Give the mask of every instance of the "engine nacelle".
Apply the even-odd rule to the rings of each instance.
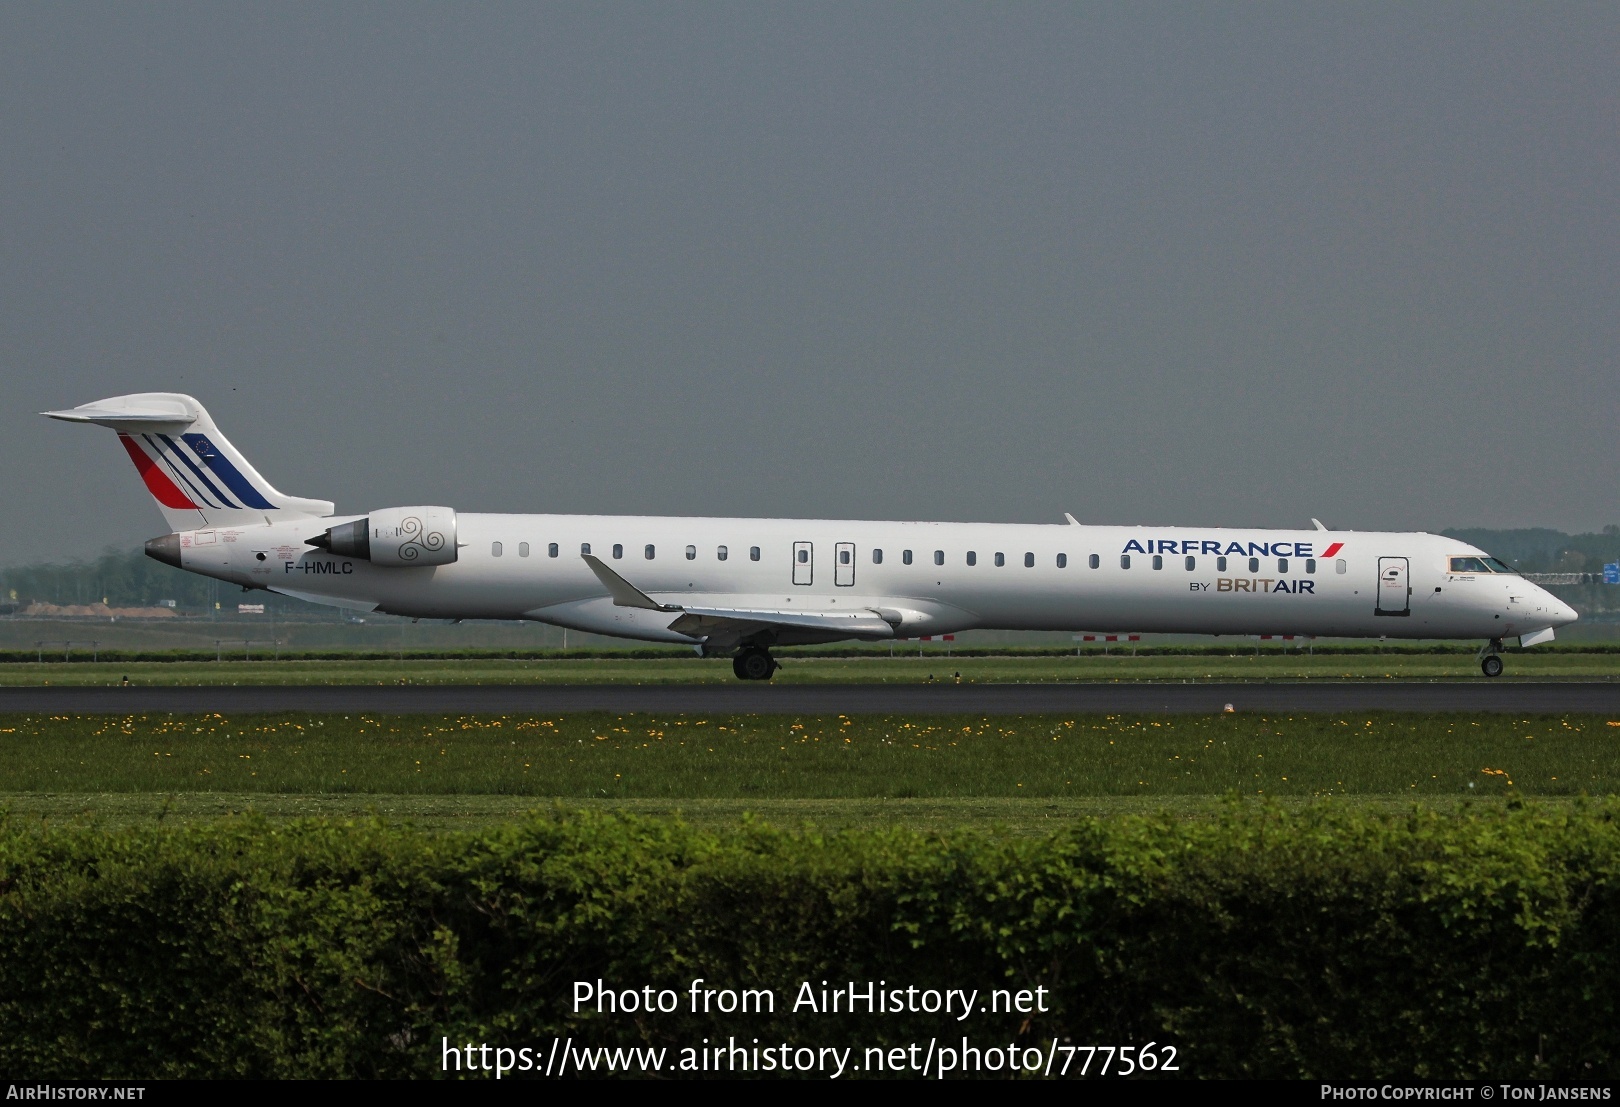
[[[457,561],[456,518],[454,510],[447,507],[421,506],[377,510],[365,518],[336,526],[308,541],[309,545],[325,549],[336,555],[368,560],[379,566],[438,566]]]

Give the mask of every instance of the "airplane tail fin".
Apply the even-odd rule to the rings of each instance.
[[[333,515],[336,506],[332,502],[287,496],[273,488],[217,429],[204,407],[189,395],[167,393],[143,393],[105,399],[71,409],[43,412],[52,419],[106,426],[116,431],[120,440],[174,532],[210,527],[256,525],[292,518]]]

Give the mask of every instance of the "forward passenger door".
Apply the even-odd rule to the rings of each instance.
[[[1406,557],[1381,557],[1378,562],[1379,570],[1376,615],[1385,616],[1406,616],[1410,614],[1409,606],[1411,590],[1409,582],[1409,563]]]

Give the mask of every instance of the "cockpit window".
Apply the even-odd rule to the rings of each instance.
[[[1518,571],[1497,558],[1468,556],[1466,557],[1451,557],[1449,570],[1453,573],[1496,573],[1518,575]]]

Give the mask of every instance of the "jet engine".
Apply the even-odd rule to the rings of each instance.
[[[372,512],[368,517],[335,526],[306,542],[310,545],[327,550],[335,555],[367,560],[378,566],[438,566],[457,561],[456,512],[449,507],[421,506],[386,509]]]

